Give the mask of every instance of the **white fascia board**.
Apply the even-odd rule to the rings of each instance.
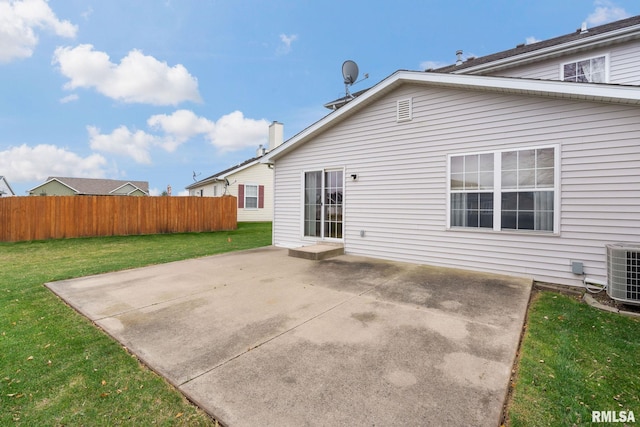
[[[80,192],[76,189],[65,183],[56,178],[53,178],[43,183],[36,186],[31,189],[27,190],[29,193],[40,187],[41,187],[53,181],[56,181],[61,184],[65,186],[70,189],[79,194]]]
[[[185,189],[189,189],[198,188],[199,186],[219,181],[224,181],[227,177],[254,165],[261,163],[261,159],[257,159],[252,162],[237,168],[231,170],[223,174],[220,174],[206,178],[200,181],[195,182],[185,187]]]
[[[109,192],[109,194],[111,194],[128,185],[130,185],[136,189],[140,189],[138,190],[145,192],[138,187],[130,182],[126,182],[126,183],[121,185],[114,189]],[[133,190],[131,191],[136,191],[134,190]]]
[[[410,83],[422,83],[433,86],[465,88],[507,93],[575,99],[600,102],[627,104],[640,104],[640,86],[631,86],[608,84],[565,82],[557,80],[541,80],[505,77],[500,77],[412,72],[402,72],[407,74],[404,80]]]
[[[212,183],[219,181],[225,181],[217,176],[215,176],[213,177],[209,177],[204,179],[200,181],[195,182],[185,187],[188,190],[198,188],[204,185]]]
[[[130,184],[135,188],[126,194],[129,195],[139,190],[141,192],[146,195],[150,194],[141,188],[131,183],[128,184]]]
[[[569,82],[550,80],[538,80],[517,78],[435,73],[415,71],[398,71],[393,74],[341,108],[329,114],[305,129],[261,158],[261,163],[272,163],[276,159],[330,126],[353,114],[364,105],[394,89],[395,87],[405,83],[414,84],[422,84],[435,87],[447,87],[461,89],[481,90],[504,93],[537,96],[542,96],[589,101],[640,105],[640,87],[619,85]]]
[[[509,67],[530,63],[533,61],[539,61],[562,54],[568,54],[578,49],[596,48],[601,45],[605,46],[618,41],[640,37],[640,34],[634,34],[640,32],[640,25],[629,27],[601,34],[588,38],[575,40],[561,44],[552,46],[489,62],[457,70],[452,71],[453,74],[471,74],[481,72],[489,72],[498,70]]]
[[[223,180],[228,177],[234,174],[260,163],[260,159],[256,159],[255,161],[231,170],[223,174],[219,175],[218,174],[218,178]]]
[[[4,176],[1,176],[2,180],[13,196],[15,193],[9,183]]]

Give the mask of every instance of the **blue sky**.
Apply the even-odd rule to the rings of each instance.
[[[275,120],[284,124],[286,140],[330,112],[321,105],[345,94],[340,67],[347,58],[358,63],[361,77],[367,72],[370,78],[355,85],[352,91],[368,88],[399,69],[419,70],[455,62],[455,51],[462,48],[465,56],[481,56],[507,49],[522,43],[546,39],[575,31],[584,22],[593,26],[640,14],[638,0],[591,1],[587,0],[486,0],[362,1],[246,0],[0,0],[0,172],[19,196],[51,176],[89,177],[148,181],[152,194],[158,194],[171,185],[173,195],[185,194],[184,187],[192,183],[194,171],[200,179],[253,157],[259,144],[267,144],[268,124]]]

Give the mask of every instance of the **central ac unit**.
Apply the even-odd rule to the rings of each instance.
[[[607,294],[613,299],[630,304],[636,304],[640,305],[640,244],[636,245],[619,243],[621,244],[607,244],[607,267],[608,279]]]

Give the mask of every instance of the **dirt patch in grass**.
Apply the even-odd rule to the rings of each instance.
[[[603,305],[617,309],[623,311],[640,314],[640,305],[626,304],[616,300],[610,298],[605,289],[601,291],[596,293],[587,293],[592,297],[599,303]]]

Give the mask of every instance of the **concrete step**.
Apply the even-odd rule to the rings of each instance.
[[[322,260],[337,256],[344,254],[344,244],[336,244],[322,243],[293,249],[289,249],[288,254],[289,256],[311,260]]]

